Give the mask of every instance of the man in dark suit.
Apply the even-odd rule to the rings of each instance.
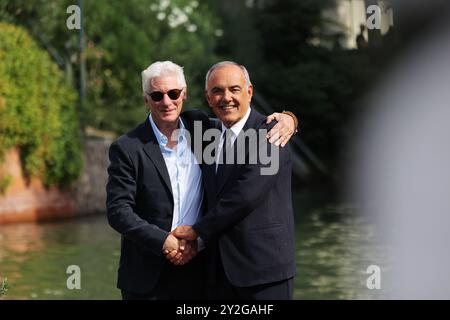
[[[177,237],[189,240],[200,238],[205,241],[208,264],[210,297],[218,299],[292,299],[295,270],[294,224],[291,194],[291,159],[289,149],[272,146],[258,134],[253,143],[239,139],[251,131],[268,129],[265,117],[250,108],[253,89],[247,71],[244,67],[233,62],[222,62],[211,67],[206,78],[206,95],[209,105],[220,120],[223,134],[221,138],[222,147],[218,154],[226,154],[226,163],[221,165],[219,155],[215,164],[204,166],[203,171],[206,194],[207,209],[205,215],[192,226],[180,226],[172,233]],[[252,152],[259,155],[267,150],[269,156],[279,162],[276,170],[267,175],[262,172],[264,165],[260,158],[255,163],[251,163]],[[227,157],[231,153],[238,155],[245,154],[245,163],[236,162],[236,157]]]
[[[187,87],[182,68],[169,61],[154,63],[142,72],[144,101],[151,112],[145,122],[119,138],[111,145],[109,153],[110,163],[108,170],[109,177],[107,187],[107,216],[110,225],[122,235],[120,264],[118,274],[118,286],[121,290],[123,299],[199,299],[205,297],[203,281],[204,267],[202,253],[197,254],[200,245],[197,239],[188,242],[176,238],[171,233],[177,226],[194,224],[203,211],[203,186],[201,168],[194,158],[194,153],[186,136],[194,136],[194,121],[201,121],[204,130],[210,128],[212,123],[206,115],[199,111],[181,112],[183,103],[187,96]],[[284,134],[280,141],[291,135],[282,130]],[[196,254],[196,258],[190,261]]]

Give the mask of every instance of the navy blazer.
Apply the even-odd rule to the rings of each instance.
[[[110,147],[109,152],[110,164],[108,168],[107,198],[106,202],[108,222],[117,231],[121,234],[121,252],[117,285],[120,289],[136,293],[148,293],[154,288],[166,259],[162,253],[162,248],[171,228],[174,203],[168,171],[158,143],[148,118],[144,122],[134,129],[118,138]],[[204,112],[196,111],[190,111],[180,114],[187,130],[194,135],[193,124],[195,120],[201,121],[204,129],[208,128],[211,123]]]
[[[279,169],[276,175],[260,175],[260,169],[264,166],[259,162],[255,164],[249,164],[248,144],[245,164],[227,165],[222,180],[217,182],[215,164],[203,166],[203,175],[207,202],[207,210],[205,214],[193,227],[206,243],[209,262],[210,280],[214,281],[217,260],[215,255],[219,252],[224,270],[229,280],[234,286],[240,287],[253,286],[287,279],[295,276],[295,255],[294,222],[291,192],[291,178],[292,166],[290,152],[288,144],[283,148],[277,148],[279,152]],[[266,117],[252,109],[249,117],[240,134],[251,128],[256,129],[269,129],[275,124],[265,125]],[[270,155],[270,145],[266,143],[260,145],[258,140],[258,145],[267,149]]]

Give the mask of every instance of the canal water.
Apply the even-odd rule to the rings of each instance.
[[[28,223],[0,226],[0,279],[8,278],[9,289],[4,299],[120,299],[120,293],[116,286],[116,276],[120,251],[120,237],[107,223],[106,214],[91,217],[48,223]],[[294,205],[296,218],[297,274],[295,280],[294,299],[375,299],[380,297],[380,290],[367,288],[367,280],[370,275],[366,271],[368,266],[382,264],[385,250],[374,245],[376,232],[375,227],[364,218],[358,215],[355,207],[341,201],[333,201],[319,192],[307,191],[294,192]],[[68,278],[67,267],[75,264],[81,268],[81,289],[68,290],[66,283]]]

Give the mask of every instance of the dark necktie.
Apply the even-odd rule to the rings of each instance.
[[[226,165],[226,160],[227,152],[230,152],[231,144],[231,133],[230,129],[227,129],[224,134],[224,137],[222,145],[221,153],[222,153],[221,158],[220,155],[218,159],[219,163],[217,169],[216,176],[217,182],[221,182],[221,180],[225,171]],[[228,163],[229,166],[232,163]],[[219,160],[222,159],[222,161]]]

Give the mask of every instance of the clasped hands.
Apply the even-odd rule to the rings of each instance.
[[[184,265],[195,257],[198,252],[197,241],[198,235],[194,229],[190,226],[179,226],[171,232],[166,239],[163,248],[163,252],[168,260],[175,265]],[[268,117],[266,123],[269,123],[274,120],[277,120],[278,122],[267,135],[270,143],[274,143],[277,146],[281,145],[283,147],[289,140],[294,133],[296,128],[295,122],[292,116],[281,113],[274,113]]]
[[[179,226],[171,232],[166,239],[163,248],[163,252],[166,257],[169,261],[175,265],[184,265],[195,257],[198,253],[197,240],[198,235],[194,229],[190,226]]]

